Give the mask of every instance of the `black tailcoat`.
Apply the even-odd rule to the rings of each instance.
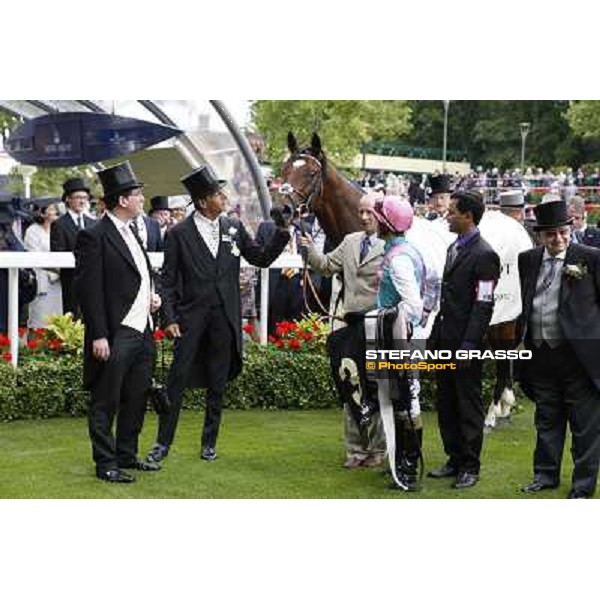
[[[194,216],[190,216],[170,230],[165,242],[165,258],[162,271],[163,315],[165,326],[177,322],[184,334],[193,322],[204,322],[206,314],[216,303],[221,304],[234,333],[235,345],[234,359],[229,366],[229,379],[235,378],[242,369],[242,344],[240,286],[240,254],[253,266],[267,267],[281,254],[289,240],[289,232],[277,230],[267,244],[260,245],[250,236],[240,221],[226,217],[220,217],[221,243],[215,260],[195,225]],[[206,387],[205,367],[207,360],[199,339],[194,363],[198,368],[193,370],[187,383],[188,387]]]

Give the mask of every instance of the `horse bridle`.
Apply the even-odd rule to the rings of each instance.
[[[282,195],[289,197],[293,205],[294,209],[298,209],[301,214],[304,212],[311,212],[313,200],[321,194],[323,189],[323,165],[318,159],[310,154],[304,153],[300,153],[289,159],[293,168],[296,161],[301,160],[308,159],[316,163],[318,168],[312,176],[311,186],[308,192],[305,194],[294,188],[290,183],[285,183],[280,186],[279,191]],[[302,203],[297,206],[293,196],[298,196]]]
[[[282,195],[287,196],[291,201],[294,209],[299,211],[300,215],[304,213],[311,213],[313,200],[321,194],[323,189],[323,165],[317,158],[310,154],[306,153],[300,153],[289,158],[293,168],[295,162],[299,160],[308,159],[314,162],[318,168],[313,175],[311,186],[309,192],[305,194],[296,189],[289,183],[285,183],[280,186],[279,191]],[[303,295],[305,307],[309,308],[307,293],[307,288],[310,288],[317,303],[326,316],[336,320],[343,321],[343,318],[330,314],[323,304],[309,274],[307,266],[307,254],[303,253]],[[294,195],[298,196],[302,202],[298,206],[294,199]],[[307,235],[302,225],[301,230],[302,235]]]

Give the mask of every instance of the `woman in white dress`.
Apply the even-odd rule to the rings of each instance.
[[[35,270],[37,281],[37,296],[29,305],[28,328],[45,328],[48,324],[46,317],[57,314],[62,314],[62,297],[60,280],[58,274],[39,268]],[[24,244],[27,251],[38,252],[50,252],[50,224],[57,219],[59,214],[56,204],[51,204],[40,208],[33,224],[27,229],[24,239]]]

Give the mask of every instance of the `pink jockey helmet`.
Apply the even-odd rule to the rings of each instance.
[[[398,233],[402,233],[410,229],[413,221],[414,213],[413,209],[410,203],[398,196],[388,195],[375,202],[373,213],[376,219],[393,232]]]

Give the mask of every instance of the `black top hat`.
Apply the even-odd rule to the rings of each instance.
[[[143,183],[138,181],[130,165],[129,160],[98,172],[98,176],[102,185],[105,197],[120,194],[130,190],[143,187]]]
[[[78,177],[74,177],[67,180],[63,183],[63,190],[62,201],[64,202],[67,197],[71,194],[77,191],[84,191],[90,194],[90,189],[86,182],[82,178]]]
[[[534,211],[537,221],[533,228],[536,231],[546,230],[569,225],[573,222],[573,219],[568,217],[567,202],[561,200],[542,203],[534,207]]]
[[[193,200],[205,198],[219,191],[226,184],[226,180],[219,180],[211,169],[205,165],[195,170],[180,180],[185,187]]]
[[[169,205],[169,196],[156,196],[150,199],[151,208],[150,213],[154,211],[165,210],[170,210]]]
[[[447,193],[451,193],[451,179],[450,175],[444,174],[439,175],[430,177],[431,194]]]

